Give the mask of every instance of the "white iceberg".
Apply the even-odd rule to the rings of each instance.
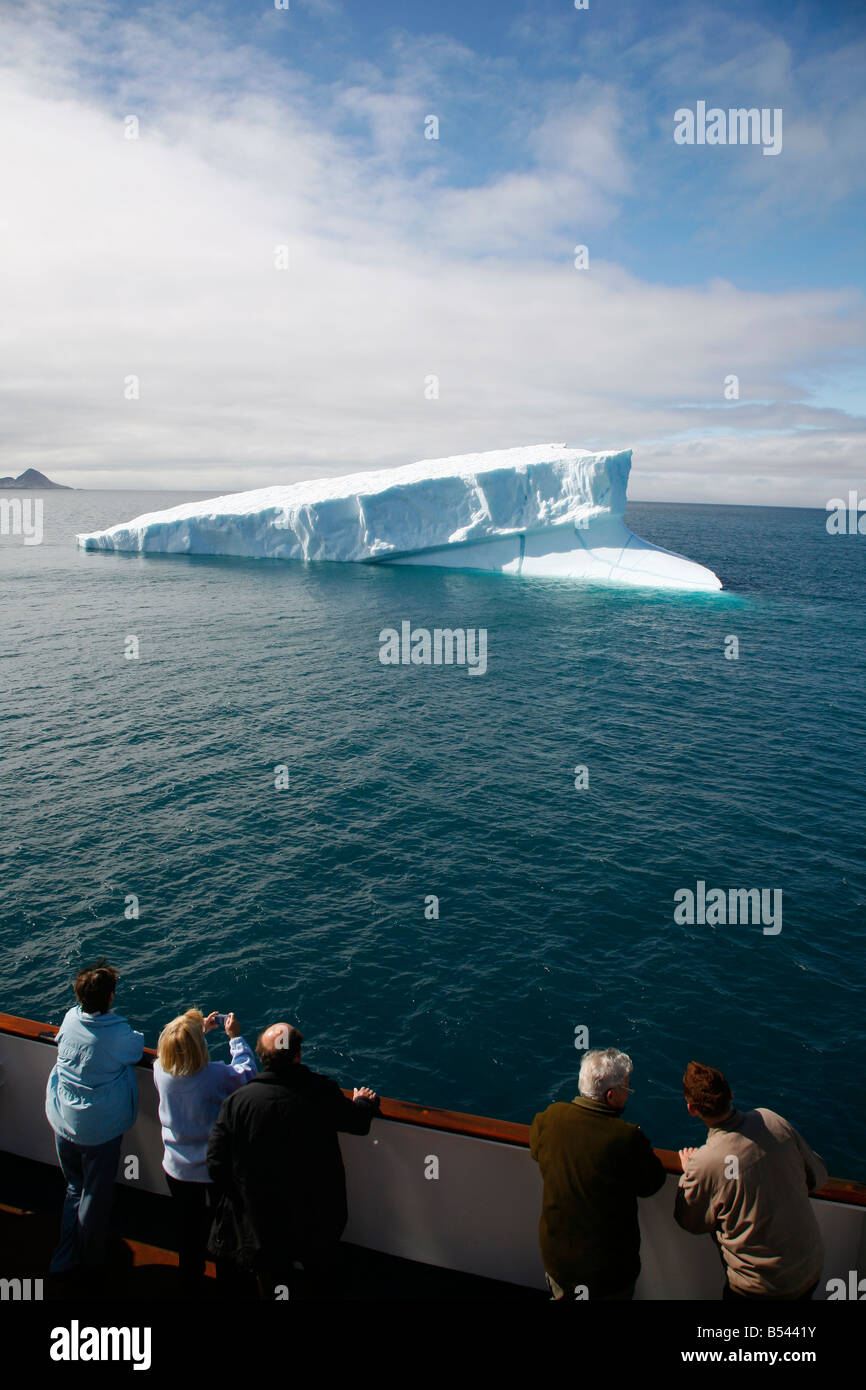
[[[77,544],[87,550],[221,555],[283,559],[425,565],[681,590],[714,591],[723,588],[716,574],[701,565],[657,547],[634,535],[623,522],[632,451],[592,452],[552,443],[423,461],[394,469],[364,472],[232,494],[148,514],[99,532],[77,535]]]

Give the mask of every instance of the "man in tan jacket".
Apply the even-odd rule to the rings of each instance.
[[[744,1113],[732,1107],[732,1092],[721,1071],[690,1061],[682,1081],[688,1113],[702,1120],[709,1132],[704,1147],[680,1149],[682,1172],[674,1212],[677,1223],[692,1234],[714,1233],[728,1274],[723,1299],[810,1300],[820,1277],[824,1256],[820,1233],[808,1194],[825,1183],[828,1170],[789,1122],[768,1109],[755,1109]]]

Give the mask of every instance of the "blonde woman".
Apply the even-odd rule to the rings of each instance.
[[[223,1101],[257,1072],[254,1054],[240,1034],[240,1024],[233,1013],[223,1016],[214,1011],[205,1018],[199,1010],[193,1008],[170,1022],[160,1034],[153,1074],[159,1097],[159,1117],[164,1145],[163,1165],[177,1218],[180,1280],[186,1294],[199,1293],[205,1265],[205,1248],[212,1217],[212,1192],[205,1161],[208,1139]],[[218,1027],[221,1021],[230,1040],[231,1062],[211,1061],[204,1035]]]

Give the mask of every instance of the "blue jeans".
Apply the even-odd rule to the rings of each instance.
[[[97,1268],[104,1264],[110,1212],[114,1195],[114,1185],[120,1154],[122,1135],[100,1145],[85,1147],[55,1134],[57,1155],[67,1186],[62,1216],[60,1241],[53,1254],[49,1269],[53,1275],[78,1268]]]

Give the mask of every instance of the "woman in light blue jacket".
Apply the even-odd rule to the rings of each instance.
[[[142,1057],[144,1038],[121,1017],[111,1012],[118,974],[102,960],[96,966],[80,970],[74,986],[79,1005],[68,1011],[56,1036],[58,1059],[47,1081],[46,1115],[55,1133],[56,1153],[67,1184],[61,1226],[61,1238],[50,1263],[51,1274],[97,1270],[104,1264],[108,1224],[123,1133],[133,1125],[137,1115],[138,1085],[133,1066]]]
[[[160,1033],[157,1059],[152,1070],[159,1097],[159,1114],[164,1145],[164,1169],[177,1220],[180,1275],[183,1292],[191,1296],[199,1292],[204,1271],[206,1242],[213,1216],[212,1191],[205,1160],[208,1140],[224,1099],[258,1071],[252,1051],[240,1034],[240,1024],[232,1012],[223,1021],[230,1043],[231,1063],[210,1060],[204,1034],[216,1028],[221,1017],[215,1011],[206,1018],[195,1008],[174,1019]]]

